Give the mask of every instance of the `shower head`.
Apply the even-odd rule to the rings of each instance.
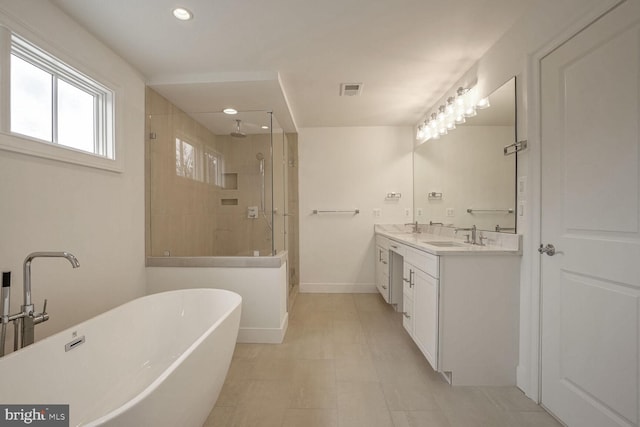
[[[260,161],[260,160],[264,160],[264,154],[260,152],[258,154],[257,152],[256,159]]]
[[[234,137],[240,138],[244,138],[248,135],[245,134],[247,133],[241,132],[240,127],[241,120],[237,119],[239,120],[235,120],[236,122],[236,130],[230,133],[231,136]]]

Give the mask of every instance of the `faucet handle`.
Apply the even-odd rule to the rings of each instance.
[[[44,301],[43,311],[41,313],[33,315],[33,320],[34,324],[39,324],[49,320],[49,316],[47,312],[46,313],[47,304],[48,300],[46,298]]]

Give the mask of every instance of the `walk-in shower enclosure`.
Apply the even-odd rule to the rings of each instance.
[[[288,155],[287,138],[273,114],[266,111],[240,112],[235,115],[228,115],[221,112],[185,113],[152,89],[146,88],[146,147],[147,257],[254,256],[271,256],[286,249],[287,175]]]

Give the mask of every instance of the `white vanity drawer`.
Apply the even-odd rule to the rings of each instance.
[[[389,250],[399,254],[402,256],[404,256],[406,246],[390,239],[389,244]]]
[[[424,272],[435,278],[439,278],[439,267],[438,256],[434,255],[424,252],[416,250],[412,248],[406,248],[404,256],[405,263],[409,263],[418,268]]]

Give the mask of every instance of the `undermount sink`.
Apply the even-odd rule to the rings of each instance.
[[[435,241],[423,240],[422,243],[425,243],[433,246],[440,247],[462,247],[466,246],[465,244],[451,241]]]

